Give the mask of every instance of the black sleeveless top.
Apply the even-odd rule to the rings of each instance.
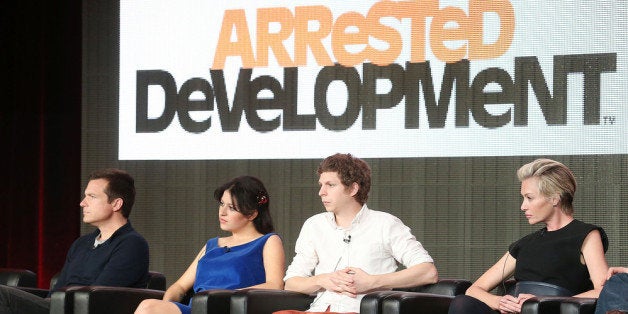
[[[594,225],[584,223],[575,219],[561,229],[551,232],[544,228],[526,236],[510,245],[509,250],[510,254],[517,260],[514,275],[516,281],[537,281],[549,283],[568,289],[575,295],[592,289],[593,285],[586,265],[581,263],[581,250],[584,239],[592,230],[599,230],[605,253],[608,247],[608,239],[603,229]]]

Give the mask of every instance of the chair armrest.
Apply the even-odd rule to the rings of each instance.
[[[368,293],[363,297],[360,303],[360,314],[378,314],[382,313],[382,304],[384,299],[389,296],[393,294],[402,293],[401,291],[387,290],[381,291],[376,291]]]
[[[8,286],[17,287],[31,287],[33,288],[37,287],[37,275],[33,272],[29,270],[25,269],[9,268],[0,268],[0,284]]]
[[[392,291],[375,291],[365,295],[360,304],[360,313],[378,314],[383,312],[383,303],[385,299],[392,298],[396,301],[391,301],[400,304],[403,302],[417,302],[415,301],[402,301],[399,298],[412,296],[397,292],[412,292],[424,294],[430,294],[453,297],[465,293],[472,283],[468,280],[460,279],[440,279],[437,283],[425,285],[406,288],[399,288]],[[398,306],[392,304],[389,306]],[[448,305],[451,300],[446,303]]]
[[[595,311],[597,300],[596,298],[582,298],[570,297],[562,300],[560,307],[560,313],[567,314],[593,314]]]
[[[213,290],[208,290],[199,292],[193,295],[192,300],[192,313],[195,314],[211,313],[222,314],[229,314],[230,312],[231,300],[234,290],[228,290],[217,289]]]
[[[460,279],[440,279],[437,283],[409,288],[395,289],[401,291],[417,292],[435,294],[449,296],[454,296],[464,294],[469,287],[473,284],[468,280]]]
[[[48,297],[49,291],[50,290],[45,289],[30,287],[23,287],[19,286],[21,287],[13,287],[21,290],[35,295],[40,297],[44,298]]]
[[[302,311],[307,310],[315,298],[316,294],[306,294],[292,291],[269,289],[247,289],[235,291],[231,298],[231,314],[266,314],[281,310],[297,310]]]
[[[148,274],[148,280],[147,284],[145,288],[149,289],[166,291],[166,280],[165,275],[159,272],[155,271],[149,271]]]
[[[74,291],[74,297],[73,308],[75,313],[105,314],[110,313],[133,313],[141,301],[145,299],[161,299],[165,292],[160,290],[120,287],[100,286],[85,286]]]
[[[73,308],[74,292],[83,286],[67,286],[52,292],[51,297],[50,310],[50,314],[73,314]]]
[[[569,297],[543,296],[538,296],[529,299],[524,302],[522,306],[521,314],[547,314],[560,313],[561,302]]]
[[[423,313],[430,314],[448,314],[449,306],[454,297],[452,296],[427,293],[413,292],[399,292],[386,296],[382,301],[382,309],[381,313],[386,314],[419,314]]]

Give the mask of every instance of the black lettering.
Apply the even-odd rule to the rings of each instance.
[[[201,133],[209,129],[211,125],[211,117],[203,121],[196,121],[191,118],[189,114],[190,111],[208,111],[213,110],[213,89],[209,82],[201,78],[192,78],[183,83],[180,90],[178,98],[178,109],[177,111],[180,123],[183,129],[192,133]],[[204,100],[191,100],[190,97],[193,93],[198,91],[204,95]]]
[[[554,78],[555,82],[559,80],[561,84],[559,87],[566,96],[566,82],[568,73],[582,73],[584,77],[583,82],[583,125],[600,125],[601,72],[616,72],[616,67],[617,57],[616,53],[605,53],[603,54],[588,54],[576,55],[554,56]],[[554,89],[555,95],[557,92],[557,88],[555,83]]]
[[[240,69],[236,89],[234,96],[233,105],[231,109],[229,108],[228,97],[227,97],[223,70],[210,70],[210,73],[214,87],[217,106],[222,128],[223,131],[232,132],[238,132],[242,115],[245,106],[245,102],[249,100],[250,78],[252,73],[252,69]]]
[[[363,66],[363,83],[360,95],[360,101],[363,109],[362,116],[362,128],[366,130],[371,130],[376,128],[376,111],[379,109],[385,109],[392,108],[399,104],[403,98],[403,89],[404,69],[399,64],[392,64],[385,66],[377,66],[366,62]],[[392,88],[387,94],[377,94],[377,80],[386,79],[390,81]]]
[[[298,81],[298,68],[294,67],[289,68],[284,68],[284,80],[285,100],[285,104],[283,120],[283,126],[284,130],[315,130],[316,124],[316,116],[312,114],[310,115],[298,115],[297,111]]]
[[[255,130],[261,132],[266,132],[271,131],[279,127],[280,123],[280,116],[268,121],[261,119],[257,113],[257,110],[272,109],[283,109],[283,104],[285,104],[285,97],[284,92],[278,80],[268,75],[264,75],[256,78],[251,81],[250,86],[249,99],[247,108],[245,112],[248,123]],[[273,94],[273,98],[260,98],[259,93],[264,90],[268,90]]]
[[[315,84],[314,99],[315,111],[321,125],[327,129],[338,131],[345,130],[352,126],[356,121],[360,111],[359,96],[361,84],[360,78],[356,69],[351,67],[345,67],[337,64],[333,66],[327,66],[322,69],[317,76]],[[338,116],[332,115],[328,109],[327,93],[329,86],[332,82],[337,80],[342,81],[347,88],[348,96],[346,109],[344,113]]]
[[[430,64],[429,61],[418,63],[406,63],[406,69],[404,91],[406,97],[405,108],[405,129],[415,129],[419,128],[419,115],[420,95],[419,86],[421,86],[425,103],[429,128],[444,128],[449,107],[451,95],[454,85],[454,80],[456,84],[456,127],[465,127],[469,125],[469,109],[467,105],[467,92],[469,88],[469,60],[461,60],[455,63],[446,63],[438,104],[435,97],[435,93]]]
[[[136,133],[143,133],[159,132],[164,130],[169,126],[173,119],[176,111],[177,95],[176,83],[171,74],[162,70],[140,70],[136,72],[137,77],[136,82]],[[160,116],[156,118],[148,118],[148,87],[151,85],[158,85],[162,87],[165,95],[164,110]]]
[[[471,108],[474,119],[477,123],[484,127],[491,128],[495,128],[503,126],[509,123],[511,119],[511,108],[499,115],[492,115],[486,109],[486,104],[504,104],[513,103],[514,99],[514,84],[509,73],[500,68],[489,68],[482,71],[476,75],[471,86]],[[484,91],[485,87],[491,83],[496,83],[501,86],[501,91],[497,92]]]
[[[515,94],[514,103],[515,107],[514,126],[528,126],[528,81],[531,85],[547,124],[550,125],[565,125],[567,113],[567,79],[566,72],[555,64],[554,67],[554,96],[552,96],[539,63],[537,57],[517,57],[515,60]]]

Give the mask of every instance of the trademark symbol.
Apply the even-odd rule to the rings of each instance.
[[[616,118],[615,116],[604,116],[603,119],[603,124],[606,125],[613,125],[615,124]]]

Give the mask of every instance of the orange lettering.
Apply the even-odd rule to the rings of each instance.
[[[375,38],[388,43],[388,49],[380,50],[371,47],[369,55],[372,62],[377,65],[384,66],[393,63],[400,54],[403,46],[403,42],[401,36],[397,30],[392,27],[381,24],[380,21],[382,17],[389,16],[394,17],[400,20],[403,16],[400,11],[398,6],[393,2],[383,1],[373,5],[369,11],[366,18],[366,26],[369,34]]]
[[[368,52],[368,34],[366,31],[365,19],[361,14],[354,12],[348,12],[338,17],[332,31],[332,49],[337,61],[344,66],[351,67],[363,63],[366,58],[366,52]],[[349,52],[345,48],[350,45],[353,46],[364,46],[361,51],[354,53]],[[357,28],[357,31],[353,31],[353,28]]]
[[[426,21],[428,16],[434,16],[439,8],[439,0],[423,0],[421,1],[408,1],[399,4],[411,19],[412,25],[411,23],[410,56],[410,62],[416,63],[419,62],[425,62],[426,58]]]
[[[467,45],[464,44],[457,48],[449,48],[444,44],[448,41],[467,41],[468,20],[466,14],[462,9],[451,7],[446,7],[433,18],[430,30],[430,45],[435,56],[440,60],[450,63],[456,62],[464,58],[467,53]],[[454,21],[457,27],[451,28],[446,25],[452,25]]]
[[[469,11],[470,25],[477,26],[470,28],[469,45],[469,60],[477,60],[495,58],[500,56],[508,50],[514,37],[515,21],[514,9],[508,0],[495,0],[491,1],[479,0],[471,0],[469,6]],[[483,24],[484,12],[495,12],[499,16],[500,22],[499,36],[495,43],[491,44],[483,44],[483,27],[476,27]]]
[[[294,64],[283,43],[292,33],[294,26],[294,18],[291,11],[286,8],[263,8],[257,10],[257,67],[263,67],[268,66],[269,49],[273,51],[279,65],[283,67],[292,67]],[[276,33],[271,33],[269,27],[274,21],[280,25],[280,30]]]
[[[251,68],[255,67],[255,58],[253,53],[253,49],[251,45],[251,40],[247,25],[247,22],[244,10],[240,9],[238,10],[229,10],[225,11],[213,63],[212,69],[223,69],[225,64],[226,58],[230,56],[240,56],[244,68]],[[235,31],[237,38],[236,42],[231,42],[231,31]]]
[[[448,63],[456,62],[466,57],[470,60],[479,60],[499,57],[509,49],[514,37],[515,23],[514,9],[509,0],[469,0],[468,16],[464,9],[450,6],[440,9],[440,0],[420,0],[390,1],[383,0],[374,3],[365,16],[355,11],[344,12],[334,20],[333,12],[325,5],[296,6],[293,13],[288,7],[262,8],[257,10],[256,44],[255,55],[244,9],[225,10],[212,69],[223,69],[228,57],[240,57],[243,68],[268,67],[271,50],[280,67],[306,66],[308,62],[309,50],[319,66],[330,66],[336,62],[346,66],[355,66],[368,60],[376,65],[385,66],[397,61],[405,47],[409,49],[409,62],[426,62],[427,34],[429,28],[429,46],[436,58]],[[409,39],[404,37],[408,32],[386,24],[385,18],[393,18],[403,23],[410,21]],[[486,13],[495,13],[499,19],[499,30],[487,29],[485,21]],[[331,52],[323,43],[331,36]],[[485,42],[488,35],[496,34],[494,42]],[[293,52],[286,48],[293,35]],[[428,29],[428,17],[433,17]],[[371,38],[378,42],[369,42]]]
[[[322,40],[330,34],[333,18],[331,10],[323,5],[318,6],[312,6],[296,7],[295,12],[295,41],[294,45],[295,53],[295,66],[303,66],[307,64],[307,47],[309,46],[314,57],[318,64],[322,66],[328,66],[333,65],[333,61],[322,44]],[[309,31],[309,21],[318,21],[318,29],[315,31]]]

